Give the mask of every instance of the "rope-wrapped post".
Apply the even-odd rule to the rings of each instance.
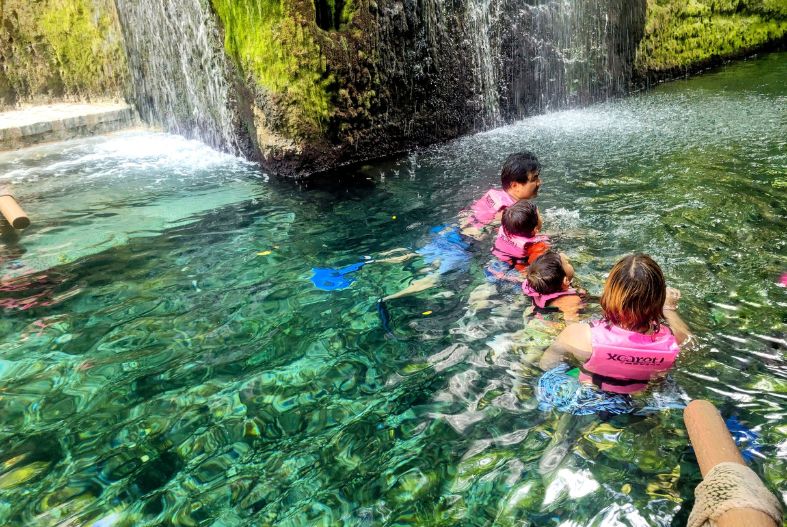
[[[0,213],[14,229],[24,229],[30,225],[30,221],[27,215],[17,202],[14,197],[9,194],[0,195]]]
[[[713,404],[704,400],[693,400],[684,411],[684,420],[703,478],[707,475],[713,467],[723,462],[737,463],[745,466],[744,461],[727,428],[720,414]],[[730,509],[716,520],[717,527],[777,527],[776,522],[767,514],[759,510],[748,508]]]

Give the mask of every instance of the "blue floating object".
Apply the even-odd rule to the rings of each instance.
[[[368,263],[370,263],[374,260],[365,260],[339,269],[333,268],[312,268],[312,275],[310,279],[316,288],[327,291],[331,291],[344,289],[350,286],[356,279],[347,275],[358,270]]]
[[[726,425],[740,451],[742,456],[747,463],[751,463],[755,456],[763,457],[760,448],[761,444],[759,435],[738,420],[737,416],[731,416],[724,421]]]

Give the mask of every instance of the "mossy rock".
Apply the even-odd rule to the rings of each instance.
[[[784,40],[787,29],[787,3],[779,0],[648,0],[645,33],[637,51],[635,67],[641,77],[667,77],[709,66],[722,60],[739,57],[770,44]]]
[[[64,99],[119,98],[126,92],[129,78],[122,38],[114,4],[111,0],[42,0],[35,2],[27,0],[5,0],[0,6],[0,105],[41,100]]]

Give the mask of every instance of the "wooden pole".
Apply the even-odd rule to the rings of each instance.
[[[713,404],[704,400],[693,400],[684,411],[684,420],[703,478],[715,466],[723,462],[731,462],[745,465],[744,461],[727,428],[720,414]],[[759,510],[748,508],[731,509],[721,516],[716,523],[720,527],[777,527],[776,523],[770,516]]]
[[[14,198],[14,197],[8,194],[0,195],[0,214],[2,214],[11,226],[16,229],[24,229],[30,225],[30,221],[26,213],[22,209]]]

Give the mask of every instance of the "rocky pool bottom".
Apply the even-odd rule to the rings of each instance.
[[[609,419],[568,419],[537,409],[533,391],[539,371],[531,364],[561,326],[560,318],[526,318],[521,297],[482,293],[488,246],[476,244],[469,271],[446,274],[434,290],[388,303],[394,339],[382,331],[375,306],[377,298],[403,287],[427,266],[421,261],[363,267],[348,290],[317,291],[309,281],[311,268],[342,266],[396,247],[418,248],[428,240],[431,227],[445,223],[498,179],[499,167],[507,153],[528,148],[545,164],[539,205],[558,246],[572,258],[581,285],[598,295],[608,270],[621,254],[646,250],[662,264],[670,284],[683,290],[681,311],[698,336],[697,346],[683,353],[669,388],[659,392],[668,404],[705,397],[759,438],[750,464],[782,500],[787,490],[787,373],[785,331],[787,291],[776,283],[787,267],[787,167],[785,123],[787,55],[779,52],[627,99],[578,110],[550,114],[341,174],[338,180],[297,185],[269,178],[253,165],[170,135],[133,132],[0,155],[0,174],[34,221],[19,240],[6,239],[0,249],[3,278],[0,299],[0,522],[4,525],[554,525],[684,525],[699,476],[678,409]]]

